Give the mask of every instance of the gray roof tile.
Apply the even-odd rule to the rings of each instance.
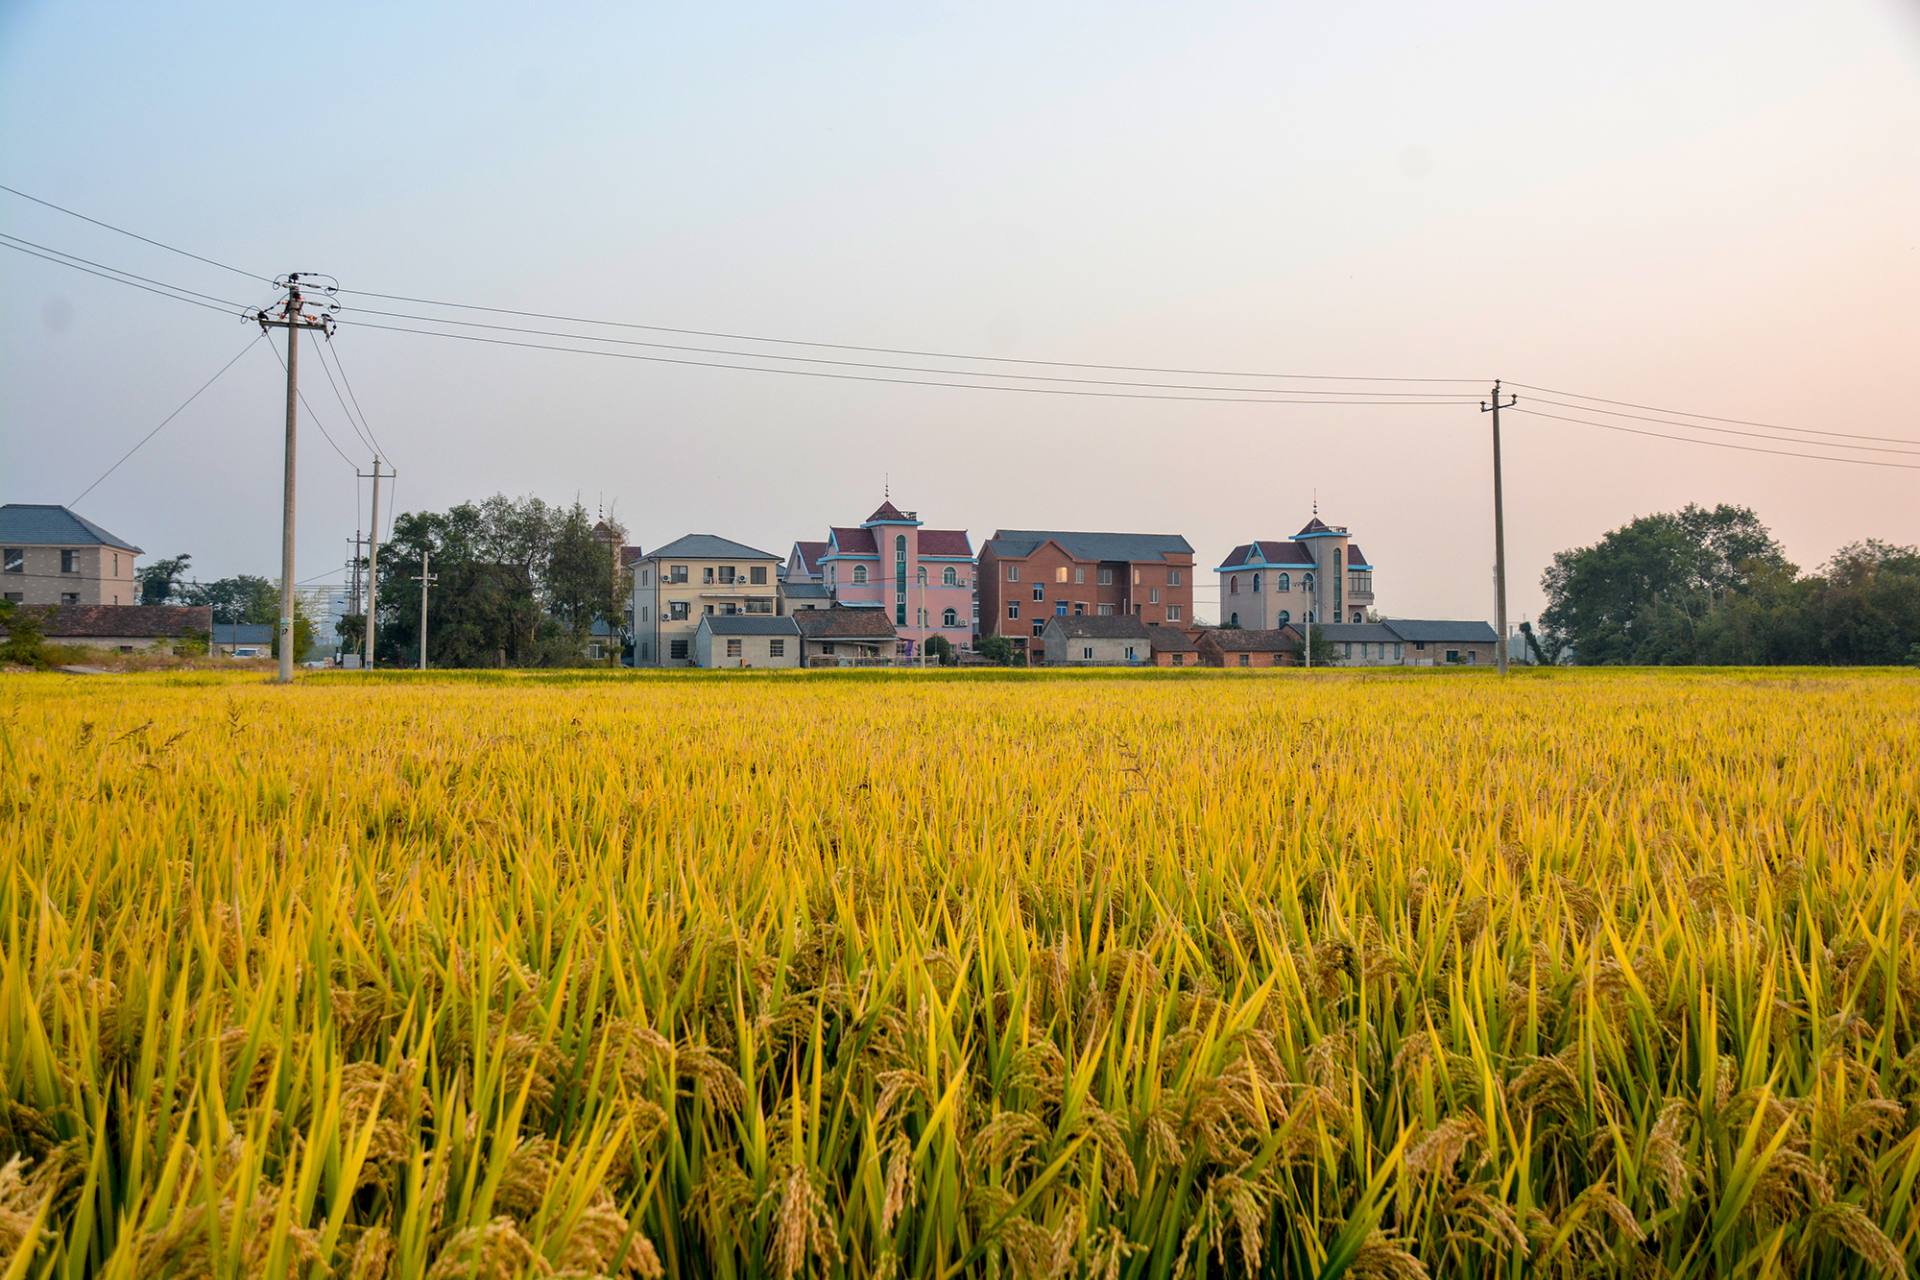
[[[68,546],[101,545],[142,554],[142,549],[63,506],[52,504],[9,503],[0,507],[0,541],[12,546]]]

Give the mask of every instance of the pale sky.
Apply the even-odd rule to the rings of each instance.
[[[1920,439],[1920,10],[1896,0],[1615,4],[685,6],[55,4],[0,2],[0,182],[185,249],[262,273],[325,270],[351,288],[694,329],[1046,360],[1378,377],[1498,378],[1735,419]],[[1181,531],[1208,569],[1236,542],[1297,531],[1313,502],[1366,548],[1387,615],[1492,618],[1488,420],[1473,407],[1214,404],[1007,394],[775,376],[483,346],[345,326],[335,343],[410,510],[503,492],[613,506],[643,546],[709,531],[775,551],[872,510],[889,475],[895,502],[983,541],[997,527]],[[0,254],[0,500],[67,502],[246,343],[244,324],[9,252]],[[1549,557],[1646,512],[1721,501],[1753,505],[1804,567],[1863,536],[1920,543],[1920,471],[1840,465],[1669,442],[1516,415],[1505,419],[1511,614],[1536,615]],[[155,555],[191,551],[200,575],[278,574],[283,378],[259,347],[77,508]],[[0,193],[0,231],[207,294],[259,304],[269,289]],[[309,421],[301,439],[299,577],[338,570],[365,492]],[[310,358],[306,398],[364,470],[368,460]],[[1232,380],[1036,368],[1027,372],[1224,384]],[[917,365],[922,360],[821,350],[798,353]],[[743,345],[628,331],[630,339]]]

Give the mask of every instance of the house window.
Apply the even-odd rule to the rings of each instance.
[[[1182,575],[1180,570],[1176,569],[1169,569],[1167,581],[1169,586],[1176,587],[1182,585]]]
[[[1342,656],[1350,658],[1352,655],[1352,642],[1342,642]]]
[[[905,535],[896,535],[895,546],[895,625],[905,625],[907,616],[907,552]]]
[[[650,660],[650,642],[642,642],[639,647],[639,659],[644,662]]]
[[[1133,586],[1137,587],[1141,585],[1142,581],[1141,571],[1138,568],[1134,568],[1132,576]]]
[[[1240,579],[1238,575],[1228,575],[1229,585],[1228,594],[1239,594],[1239,585]]]
[[[732,586],[738,579],[738,571],[733,565],[719,567],[719,583]]]
[[[1415,642],[1414,645],[1416,652],[1423,652],[1426,646],[1426,642]]]
[[[61,550],[61,572],[67,574],[75,574],[79,572],[79,552],[72,550]]]
[[[942,579],[942,585],[948,587],[954,587],[958,585],[958,577],[956,569],[952,566],[948,566],[943,570]]]
[[[1280,610],[1277,615],[1277,622],[1279,626],[1284,626],[1290,622],[1290,611],[1286,610]]]
[[[1055,571],[1055,579],[1056,583],[1066,583],[1068,580],[1068,570],[1066,566],[1058,566]]]
[[[769,656],[773,658],[783,658],[785,651],[785,641],[781,638],[769,639],[768,646]]]
[[[1351,621],[1355,624],[1361,624],[1363,621],[1363,615],[1361,611],[1356,610],[1351,613]]]
[[[1246,667],[1250,665],[1250,657],[1248,653],[1242,652],[1237,655],[1237,666]]]
[[[1131,662],[1136,661],[1136,648],[1132,644],[1125,647],[1124,656],[1126,661]]]
[[[683,639],[670,640],[670,660],[683,661],[688,658],[688,642]]]
[[[1033,599],[1036,601],[1044,601],[1044,587],[1039,584],[1035,584],[1033,588]]]
[[[24,573],[24,548],[4,548],[4,572],[11,573]]]
[[[943,611],[942,616],[942,626],[946,628],[953,628],[959,626],[957,611],[950,607]]]
[[[684,601],[671,601],[669,605],[669,620],[676,621],[683,621],[689,618],[689,603]]]
[[[1009,620],[1018,620],[1020,617],[1020,602],[1016,600],[1008,602],[1007,611],[1007,616]]]
[[[1032,635],[1037,638],[1042,636],[1044,629],[1043,621],[1035,619],[1032,624]]]
[[[928,585],[928,572],[926,566],[922,565],[917,568],[916,575],[916,584],[923,587]]]
[[[1240,624],[1239,616],[1237,611],[1231,614],[1228,625],[1233,628],[1238,628]]]
[[[916,623],[917,627],[926,628],[928,620],[928,614],[926,608],[920,608],[916,610]]]
[[[1076,585],[1083,585],[1085,582],[1085,571],[1083,567],[1074,567],[1074,576],[1073,580]]]
[[[642,586],[650,585],[650,570],[643,567],[640,573],[640,582]]]
[[[14,603],[21,603],[25,600],[22,592],[6,592],[3,597],[7,602]]]
[[[1176,622],[1182,620],[1182,606],[1169,604],[1166,610],[1166,617],[1169,622]]]
[[[824,642],[821,646],[821,651],[823,655],[833,655],[835,652],[835,646],[833,642]]]
[[[710,585],[715,582],[715,570],[713,566],[705,566],[703,569],[703,584]]]
[[[725,650],[726,656],[730,658],[738,658],[742,656],[742,640],[735,638],[730,638],[726,640]]]
[[[1019,582],[1019,566],[1016,564],[1008,564],[1006,567],[1006,580],[1009,582]]]
[[[1083,647],[1083,660],[1091,661],[1094,656],[1094,650],[1091,646]]]
[[[1310,594],[1314,589],[1314,576],[1310,571],[1302,574],[1302,589]]]
[[[1068,613],[1068,602],[1063,600],[1055,602],[1055,616],[1065,617]]]
[[[1115,605],[1108,603],[1102,603],[1097,605],[1097,616],[1106,617],[1110,617],[1115,615]]]
[[[732,616],[740,612],[739,607],[733,602],[724,602],[718,606],[717,612],[723,616]],[[715,606],[709,605],[706,610],[710,614],[715,612]]]
[[[1253,593],[1259,593],[1262,588],[1261,574],[1256,572],[1252,575],[1251,584],[1251,589]]]
[[[765,585],[767,581],[767,568],[763,565],[751,567],[749,571],[749,582],[753,585]]]
[[[1075,617],[1085,616],[1085,602],[1075,602],[1073,606],[1073,613]]]
[[[1159,588],[1149,588],[1149,603],[1159,604]]]
[[[689,567],[683,563],[670,566],[667,582],[675,584],[686,584],[689,580]]]
[[[63,592],[61,595],[61,603],[64,605],[76,605],[80,604],[80,594],[77,592]]]
[[[770,615],[774,613],[774,601],[770,598],[756,598],[745,601],[744,613]]]
[[[115,576],[118,576],[120,569],[120,557],[118,551],[113,554],[113,571]],[[118,602],[116,596],[116,603]]]
[[[1290,574],[1284,572],[1276,574],[1276,590],[1283,593],[1287,592],[1291,590],[1291,583]]]
[[[854,585],[865,585],[868,581],[868,572],[865,565],[855,565],[852,571],[852,581]]]
[[[1170,664],[1175,667],[1180,667],[1184,665],[1184,653],[1175,652],[1170,655]]]
[[[1114,580],[1113,577],[1113,571],[1109,568],[1101,568],[1098,574],[1098,581],[1099,585],[1112,585]]]

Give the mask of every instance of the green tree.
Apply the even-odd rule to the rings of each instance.
[[[6,633],[4,639],[0,641],[0,661],[43,669],[48,663],[43,649],[43,631],[40,614],[10,601],[0,600],[0,629]]]
[[[211,607],[214,622],[221,624],[276,624],[279,616],[279,592],[276,583],[265,578],[243,574],[189,587],[183,593],[186,602]]]
[[[936,634],[928,638],[925,643],[926,653],[942,667],[956,666],[958,659],[952,643],[944,636]]]
[[[978,654],[989,661],[1002,666],[1009,666],[1013,664],[1016,654],[1015,648],[1007,637],[999,635],[990,635],[982,639],[977,649]]]
[[[183,597],[182,581],[191,561],[191,554],[183,553],[174,557],[158,559],[138,571],[136,576],[140,586],[140,602],[145,605],[158,605],[172,603]]]

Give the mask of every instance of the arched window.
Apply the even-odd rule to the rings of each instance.
[[[942,585],[948,587],[954,587],[958,585],[958,578],[957,571],[953,566],[948,566],[943,570],[942,581]]]
[[[1234,628],[1238,628],[1240,624],[1237,611],[1230,615],[1229,625]]]
[[[1351,613],[1351,621],[1355,624],[1359,624],[1364,621],[1362,611],[1356,610]]]
[[[1291,590],[1291,581],[1290,574],[1286,572],[1282,572],[1277,575],[1276,582],[1276,591],[1284,593]]]
[[[1277,623],[1281,626],[1287,625],[1290,621],[1290,611],[1286,610],[1280,610],[1277,615]]]
[[[959,626],[957,611],[953,608],[949,607],[942,612],[942,626],[946,628],[953,628]]]
[[[1229,575],[1229,594],[1239,594],[1240,590],[1240,576],[1236,574],[1234,575]]]
[[[1311,571],[1302,574],[1302,589],[1310,593],[1314,590],[1314,575]]]
[[[1252,575],[1251,584],[1251,591],[1258,594],[1261,590],[1261,577],[1260,573],[1256,572]]]
[[[852,582],[857,585],[863,585],[867,583],[868,579],[868,572],[866,566],[862,565],[855,565],[852,571]]]
[[[918,586],[926,586],[928,582],[928,574],[926,566],[922,565],[917,568],[916,580]]]

